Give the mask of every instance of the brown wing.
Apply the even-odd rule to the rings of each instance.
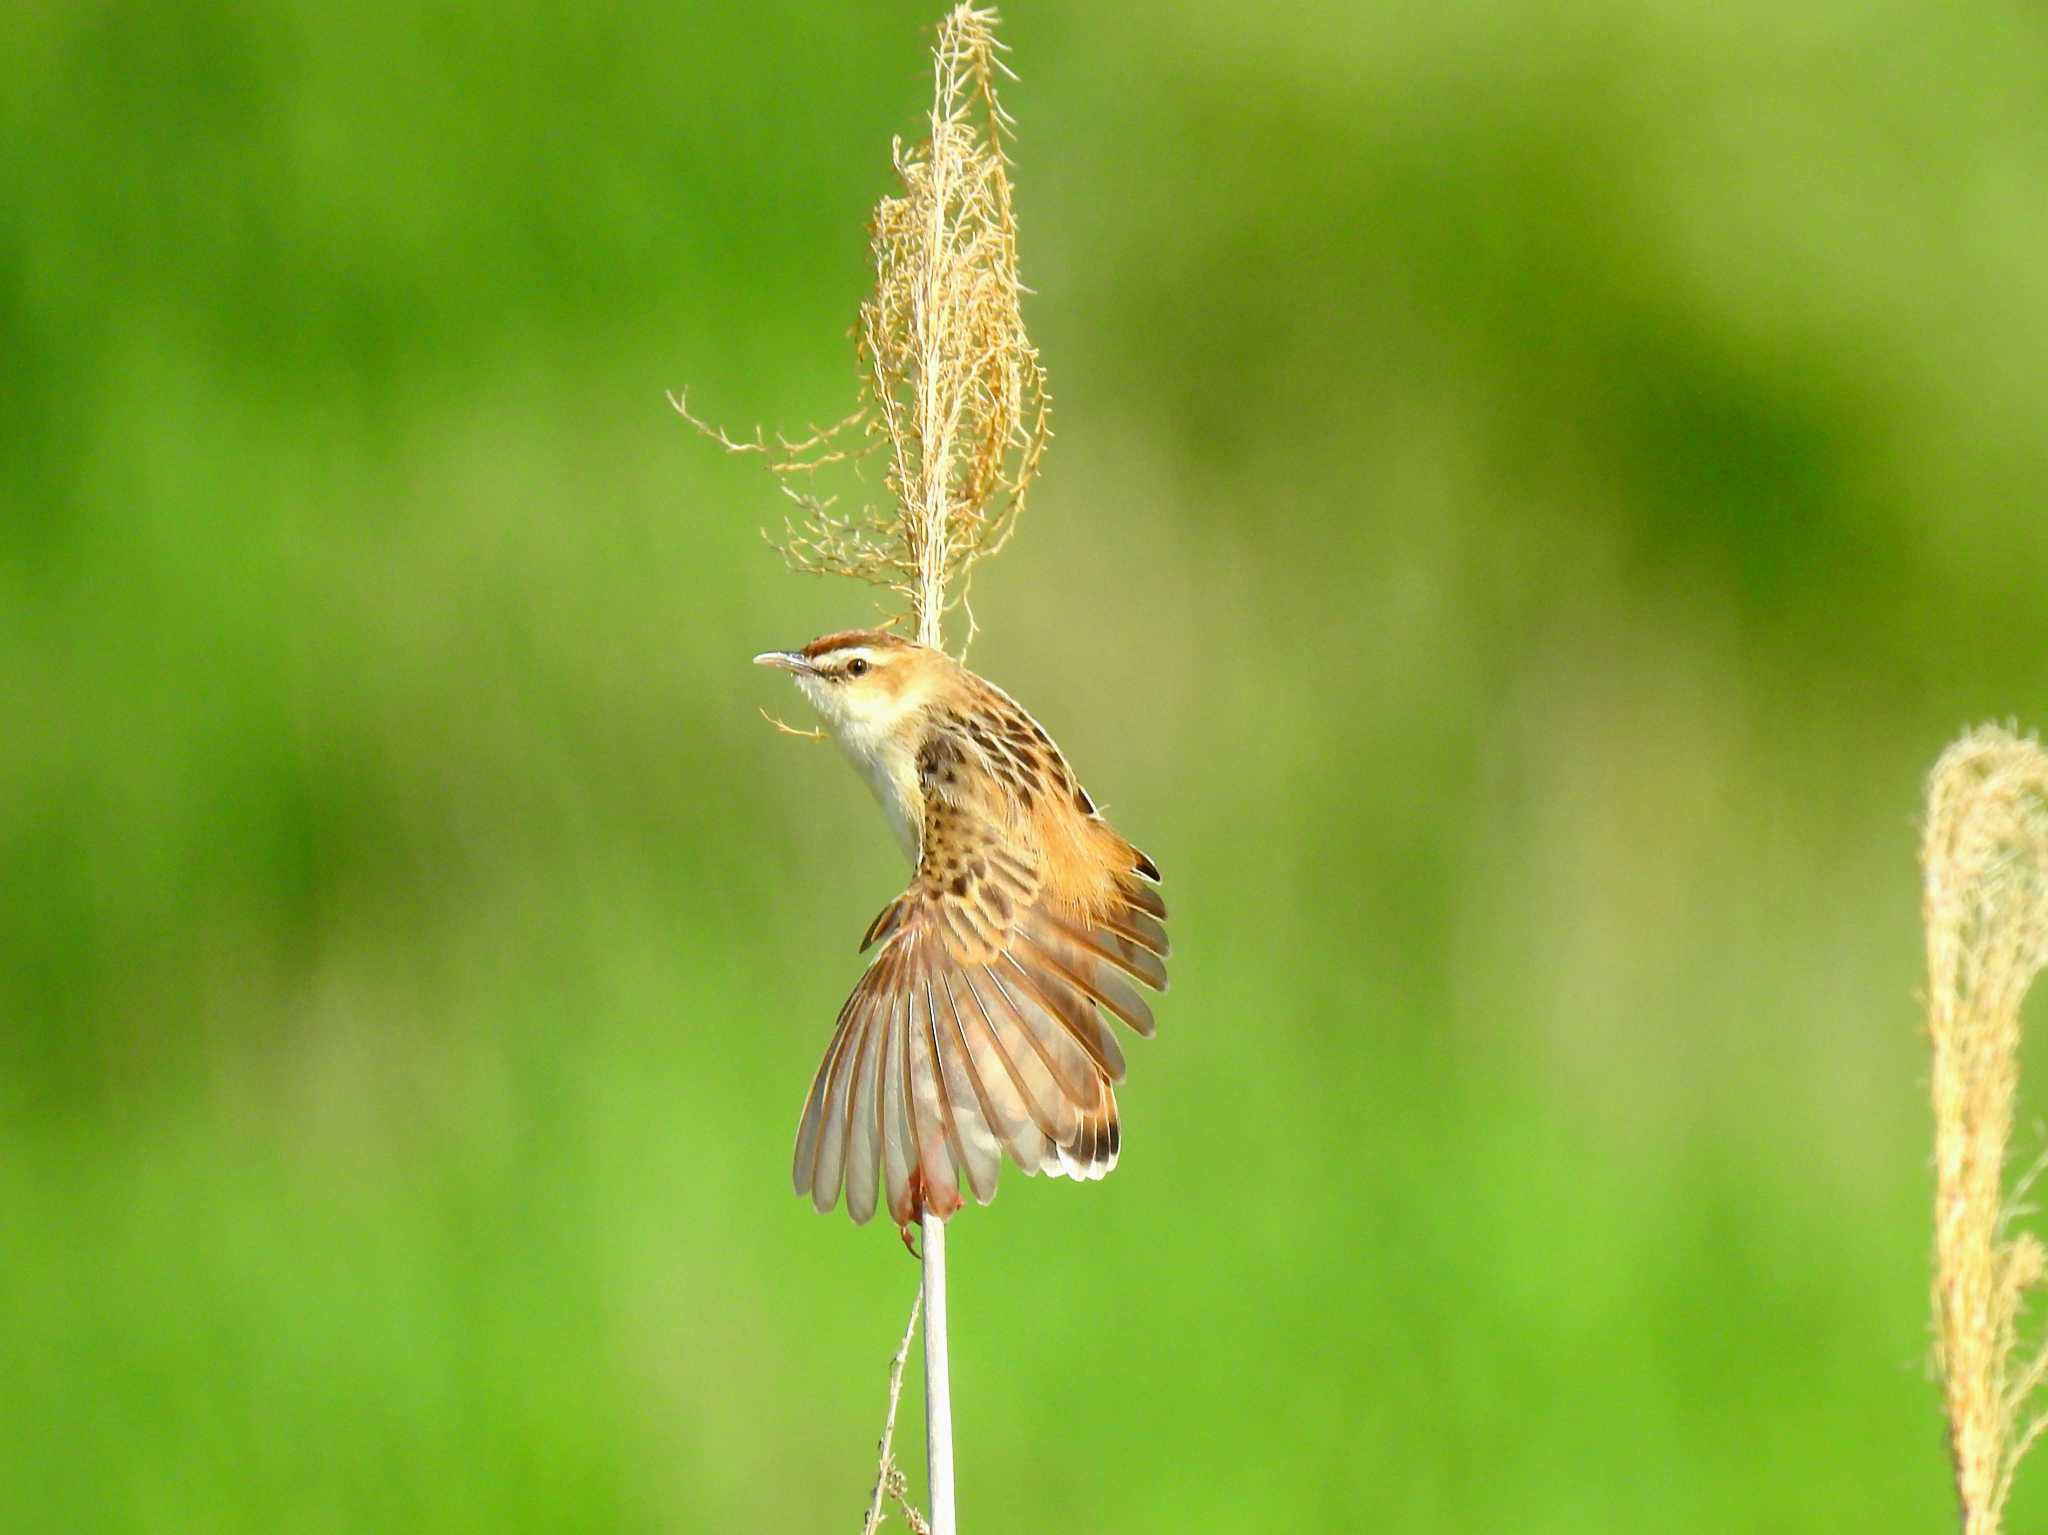
[[[978,801],[965,786],[992,780],[959,770],[970,744],[939,735],[920,757],[925,809],[920,864],[909,888],[878,915],[862,945],[882,944],[843,1009],[799,1122],[793,1172],[796,1191],[827,1212],[845,1186],[849,1215],[864,1223],[876,1209],[878,1176],[893,1220],[907,1226],[926,1206],[945,1216],[961,1205],[963,1189],[985,1204],[994,1194],[1003,1150],[1027,1172],[1098,1179],[1114,1166],[1120,1141],[1113,1087],[1126,1071],[1121,1049],[1103,1011],[1150,1037],[1153,1018],[1134,981],[1164,990],[1167,944],[1152,864],[1102,828],[1130,856],[1104,864],[1095,898],[1078,903],[1048,880],[1044,853],[1005,800]]]

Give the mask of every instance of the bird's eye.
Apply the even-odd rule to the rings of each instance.
[[[847,676],[857,678],[864,675],[869,669],[869,664],[865,659],[855,658],[848,663],[846,670]]]

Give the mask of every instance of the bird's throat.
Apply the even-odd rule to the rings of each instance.
[[[898,730],[866,731],[856,726],[833,732],[840,746],[874,792],[907,859],[915,867],[920,855],[922,816],[914,749]]]

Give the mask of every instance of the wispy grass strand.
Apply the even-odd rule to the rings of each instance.
[[[2003,1186],[2018,1084],[2022,1001],[2048,960],[2048,756],[2035,741],[1991,725],[1968,733],[1946,751],[1931,774],[1923,862],[1936,1172],[1933,1328],[1964,1535],[1996,1535],[2022,1458],[2048,1425],[2036,1399],[2048,1375],[2048,1347],[2021,1338],[2026,1297],[2048,1271],[2048,1252],[2032,1234],[2014,1230],[2015,1200]]]

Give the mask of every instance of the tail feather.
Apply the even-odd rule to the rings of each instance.
[[[1060,1147],[1056,1161],[1045,1169],[1048,1173],[1081,1181],[1101,1180],[1115,1167],[1120,1146],[1120,1128],[1113,1087],[1104,1080],[1098,1104],[1081,1118],[1081,1128],[1072,1147]]]

